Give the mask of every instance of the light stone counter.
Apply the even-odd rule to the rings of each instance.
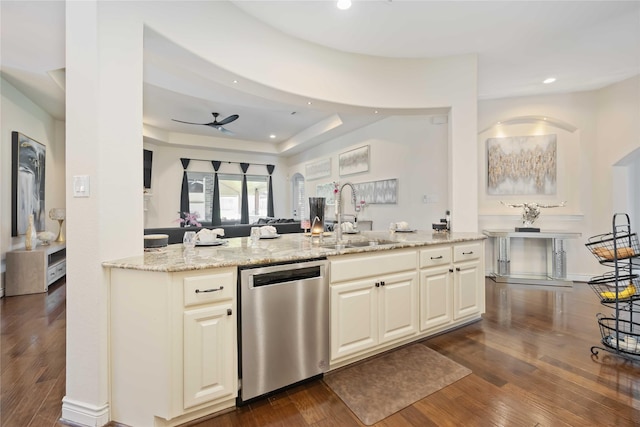
[[[335,237],[333,233],[325,233],[322,243],[302,233],[283,234],[279,238],[262,240],[253,245],[248,237],[226,239],[227,243],[222,246],[201,246],[191,250],[185,250],[181,244],[171,245],[156,252],[145,252],[144,255],[106,262],[102,263],[103,267],[163,272],[175,272],[244,265],[254,265],[311,259],[330,256],[451,243],[481,240],[486,239],[485,235],[477,233],[452,233],[438,234],[431,231],[418,231],[409,233],[381,231],[367,231],[359,234],[343,235],[343,242],[365,243],[372,242],[369,246],[335,248]]]

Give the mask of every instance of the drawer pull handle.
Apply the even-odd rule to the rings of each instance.
[[[444,257],[441,255],[436,257],[431,256],[433,257],[430,257],[430,259],[434,260],[438,259],[442,259]]]
[[[471,252],[462,252],[462,255],[468,255],[473,254],[473,251],[469,251]]]
[[[214,288],[203,290],[196,289],[195,292],[196,293],[206,293],[220,291],[224,289],[223,285],[218,288]]]

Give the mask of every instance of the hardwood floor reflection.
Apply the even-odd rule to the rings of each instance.
[[[598,343],[600,334],[595,318],[595,313],[607,311],[585,283],[576,283],[573,288],[534,288],[517,285],[503,285],[487,280],[487,311],[483,320],[444,335],[421,341],[425,345],[472,369],[472,374],[380,422],[376,426],[596,426],[604,425],[627,426],[640,425],[640,364],[601,352],[598,359],[592,361],[590,347]],[[0,418],[2,426],[59,426],[61,400],[64,394],[65,322],[65,283],[58,283],[46,294],[4,298],[0,301],[1,343],[2,350]],[[192,427],[244,426],[358,426],[362,425],[336,395],[321,381],[314,381],[218,416],[188,424]]]

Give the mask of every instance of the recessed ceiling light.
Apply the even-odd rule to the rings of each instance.
[[[378,114],[379,113],[378,110],[374,110],[374,114]]]
[[[233,80],[233,83],[236,84],[238,83],[238,80]]]
[[[550,77],[546,79],[543,82],[544,84],[548,84],[552,83],[556,81],[556,78],[554,77]]]
[[[308,101],[307,103],[308,105],[312,105],[312,101]]]
[[[338,0],[337,3],[337,8],[341,10],[346,10],[350,8],[352,4],[351,0]]]
[[[275,139],[276,137],[276,135],[274,134],[270,134],[270,136],[268,136],[272,139]]]

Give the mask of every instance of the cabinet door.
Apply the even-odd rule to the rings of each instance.
[[[378,289],[374,285],[374,280],[367,280],[347,282],[342,285],[331,285],[331,361],[375,346],[378,341],[377,307]]]
[[[232,303],[214,305],[197,309],[185,311],[184,316],[184,409],[200,404],[213,401],[223,397],[233,397],[237,392],[234,377],[237,373],[235,352],[236,346],[234,330],[236,318],[231,313]]]
[[[442,267],[435,267],[422,270],[420,280],[420,330],[425,331],[438,326],[445,325],[451,322],[453,318],[452,311],[453,307],[452,298],[453,291],[452,286],[452,275],[449,265]]]
[[[378,319],[380,337],[379,342],[381,344],[417,333],[418,329],[418,276],[416,271],[412,272],[383,276],[378,282],[381,286],[378,287],[379,297],[379,308]]]
[[[476,260],[467,262],[454,264],[454,320],[484,312],[484,277],[481,276],[480,262]]]

